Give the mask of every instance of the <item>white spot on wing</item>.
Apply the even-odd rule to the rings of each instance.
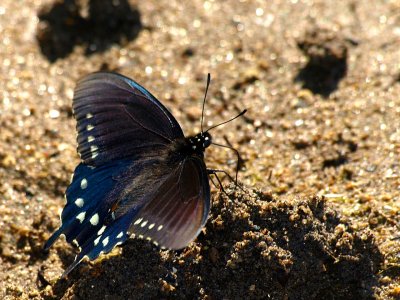
[[[83,207],[84,203],[84,199],[82,198],[77,198],[75,202],[76,206],[81,207],[79,208]]]
[[[96,246],[99,242],[101,238],[101,236],[100,236],[94,240],[94,245]]]
[[[117,236],[117,238],[122,238],[123,236],[123,232],[120,232]]]
[[[89,144],[90,143],[94,141],[95,140],[94,136],[89,136],[88,139]]]
[[[157,231],[160,231],[163,227],[163,225],[159,225],[157,229]]]
[[[134,225],[136,225],[140,224],[143,219],[144,218],[141,218],[137,220],[134,222]]]
[[[152,223],[151,226],[150,224],[148,228],[151,229],[155,226],[155,223]]]
[[[109,240],[109,237],[106,237],[102,242],[102,243],[104,247],[108,244]]]
[[[85,117],[88,119],[90,119],[94,116],[90,113],[89,113],[85,115],[87,116]]]
[[[77,247],[79,247],[79,244],[77,240],[75,239],[71,242]]]
[[[88,132],[89,131],[90,131],[94,129],[94,126],[90,124],[89,125],[88,124],[86,128]]]
[[[59,218],[62,225],[62,211],[64,211],[60,208],[59,207],[58,212]]]
[[[148,222],[149,221],[144,221],[141,225],[141,227],[145,227]]]
[[[153,241],[153,244],[156,246],[160,245],[155,241]]]
[[[86,189],[88,185],[87,179],[85,178],[83,178],[80,185],[81,187],[81,189]]]
[[[90,219],[90,223],[94,226],[96,226],[98,224],[99,220],[99,216],[97,213],[93,215]]]
[[[99,146],[93,145],[90,147],[90,150],[92,155],[92,159],[96,158],[98,155],[98,151],[97,153],[98,147]]]
[[[101,229],[98,231],[97,235],[100,235],[105,231],[106,227],[104,224]]]
[[[86,212],[82,212],[80,213],[76,216],[76,220],[77,218],[80,222],[81,223],[83,222],[85,218]]]

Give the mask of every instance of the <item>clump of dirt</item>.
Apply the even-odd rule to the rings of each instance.
[[[203,232],[195,242],[181,252],[161,251],[144,241],[131,240],[123,247],[121,256],[108,255],[108,259],[95,262],[92,268],[84,264],[72,273],[68,280],[58,280],[52,290],[46,289],[47,296],[56,298],[74,295],[84,298],[111,298],[116,299],[129,297],[134,285],[135,297],[142,298],[166,297],[223,299],[243,298],[304,299],[341,299],[372,298],[377,279],[375,275],[383,259],[374,241],[373,237],[368,231],[354,232],[349,224],[333,210],[326,206],[324,198],[316,197],[305,199],[282,200],[260,191],[248,193],[231,187],[226,194],[221,193],[214,203],[212,215]],[[52,272],[52,267],[47,264],[45,272]],[[72,261],[72,255],[67,260],[66,265]]]

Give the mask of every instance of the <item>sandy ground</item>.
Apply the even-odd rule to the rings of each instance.
[[[395,0],[355,1],[306,0],[236,1],[109,1],[1,0],[0,9],[0,299],[134,299],[138,298],[265,299],[395,299],[400,297],[400,241],[392,239],[398,235],[400,184],[400,126],[400,2]],[[244,161],[239,176],[245,191],[235,188],[225,179],[226,195],[213,188],[213,207],[209,221],[197,240],[182,251],[161,251],[146,241],[132,240],[96,262],[83,263],[64,281],[58,277],[73,260],[77,250],[60,240],[46,254],[42,249],[44,242],[59,225],[58,215],[64,204],[63,194],[78,160],[71,104],[75,82],[85,74],[102,69],[120,72],[143,84],[168,107],[188,134],[198,132],[206,74],[213,74],[206,109],[206,121],[208,126],[227,119],[247,107],[246,117],[213,131],[214,140],[239,148]],[[206,161],[209,167],[223,168],[234,174],[235,154],[212,146],[207,150]]]

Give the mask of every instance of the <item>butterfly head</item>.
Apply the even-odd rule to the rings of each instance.
[[[199,151],[204,152],[205,149],[210,146],[212,142],[212,138],[210,134],[207,132],[202,132],[194,136],[188,138],[188,142],[189,142],[191,148],[194,152],[198,152]]]

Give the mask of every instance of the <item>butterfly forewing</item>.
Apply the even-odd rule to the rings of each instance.
[[[99,165],[106,162],[126,158],[134,158],[147,150],[156,147],[162,147],[177,138],[183,138],[183,133],[178,123],[163,105],[145,89],[135,82],[121,75],[110,73],[95,73],[86,77],[78,83],[73,100],[73,109],[77,121],[78,141],[78,151],[84,164]]]

